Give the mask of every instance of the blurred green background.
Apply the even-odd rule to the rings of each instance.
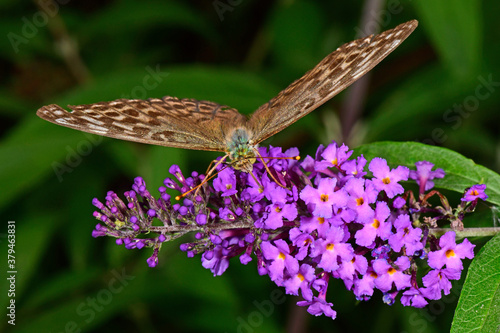
[[[10,220],[16,221],[16,332],[257,332],[365,332],[448,332],[460,290],[422,310],[383,305],[378,292],[370,302],[358,303],[339,281],[331,282],[329,296],[338,313],[336,321],[304,315],[304,309],[295,308],[295,297],[283,297],[268,278],[258,276],[253,262],[244,267],[235,259],[224,276],[215,278],[201,266],[199,258],[189,259],[178,250],[179,242],[163,245],[157,269],[148,268],[146,262],[152,251],[126,250],[115,245],[112,239],[90,237],[94,224],[92,198],[104,199],[107,189],[121,193],[129,189],[136,175],[144,177],[153,196],[173,163],[180,165],[187,175],[192,171],[203,172],[217,154],[149,146],[89,135],[45,122],[34,115],[39,107],[49,104],[72,105],[124,98],[147,98],[168,95],[210,100],[231,106],[249,114],[339,46],[365,34],[373,27],[383,31],[411,19],[419,20],[420,26],[401,46],[372,71],[363,93],[345,92],[265,143],[289,148],[297,145],[303,157],[314,153],[317,145],[336,139],[354,146],[379,140],[418,141],[448,147],[492,169],[500,172],[500,93],[500,30],[497,23],[500,1],[463,0],[375,1],[312,1],[298,0],[268,1],[233,0],[197,1],[111,1],[25,1],[1,0],[0,7],[0,111],[1,122],[0,165],[0,206],[3,226]],[[6,264],[6,227],[1,228],[2,267]],[[2,308],[7,307],[6,280],[1,279]],[[0,324],[0,331],[13,331],[4,318]]]

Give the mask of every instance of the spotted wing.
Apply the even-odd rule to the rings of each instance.
[[[312,111],[346,88],[369,71],[397,47],[411,34],[418,24],[415,19],[374,36],[373,35],[353,41],[343,45],[323,59],[320,63],[302,77],[294,82],[275,97],[255,111],[251,117],[247,126],[252,130],[254,142],[258,143],[277,133]]]
[[[160,99],[150,99],[146,100],[132,99],[120,99],[109,102],[103,102],[85,105],[69,106],[72,112],[68,112],[59,106],[54,104],[42,107],[37,111],[37,115],[41,118],[56,124],[86,132],[129,141],[172,147],[201,150],[225,151],[225,137],[229,129],[235,126],[240,126],[246,122],[246,117],[242,115],[235,109],[207,101],[200,101],[192,99],[181,99],[167,96]]]

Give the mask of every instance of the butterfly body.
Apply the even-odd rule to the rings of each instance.
[[[256,160],[256,156],[255,151],[259,145],[253,143],[253,140],[251,140],[252,134],[249,130],[243,127],[234,129],[228,136],[226,142],[227,146],[227,150],[226,152],[231,161],[231,165],[236,169],[244,171],[248,173],[252,171],[252,167]]]
[[[361,38],[343,45],[327,56],[318,64],[268,102],[260,107],[248,118],[233,108],[212,102],[192,99],[181,99],[169,96],[145,100],[133,99],[120,99],[113,101],[83,105],[71,106],[72,112],[68,112],[63,108],[54,104],[42,107],[37,111],[37,115],[43,119],[60,125],[90,133],[136,142],[179,148],[225,152],[234,168],[250,172],[258,154],[257,149],[259,143],[285,128],[323,104],[369,71],[404,41],[419,24],[415,19],[379,34]]]

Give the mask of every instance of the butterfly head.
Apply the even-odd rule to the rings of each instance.
[[[231,164],[235,169],[250,173],[256,160],[255,150],[257,147],[250,138],[251,134],[247,129],[243,128],[237,128],[230,133],[227,138],[227,152],[231,160]]]

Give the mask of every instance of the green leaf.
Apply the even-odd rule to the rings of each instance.
[[[449,84],[453,79],[449,73],[441,67],[430,67],[419,71],[393,89],[376,110],[370,120],[366,141],[391,140],[400,137],[411,139],[416,137],[425,138],[430,142],[441,144],[446,140],[446,133],[451,131],[451,126],[462,125],[464,119],[470,112],[463,114],[451,113],[444,121],[432,122],[430,120],[439,116],[444,118],[444,113],[458,101],[463,101],[465,97],[474,93],[474,88],[478,86],[479,81],[469,82],[456,82]]]
[[[375,157],[381,157],[387,160],[390,166],[402,165],[414,170],[416,162],[425,160],[434,163],[435,168],[443,168],[447,175],[442,179],[434,179],[436,187],[463,193],[466,188],[476,184],[487,184],[486,192],[489,197],[487,201],[500,206],[500,175],[480,165],[475,164],[472,160],[467,158],[460,154],[445,148],[438,147],[412,142],[380,142],[361,146],[354,151],[356,155],[362,154],[369,160]]]
[[[33,104],[27,102],[23,99],[16,96],[12,94],[12,92],[6,89],[2,89],[0,92],[0,115],[5,116],[11,118],[17,118],[25,114],[29,111]]]
[[[188,66],[164,67],[159,65],[136,68],[121,72],[109,73],[101,77],[96,77],[92,84],[76,89],[55,102],[63,106],[67,104],[74,105],[121,98],[136,98],[145,99],[151,97],[173,96],[181,98],[192,98],[212,101],[234,107],[243,113],[249,113],[272,98],[275,93],[279,92],[279,88],[268,82],[261,77],[252,73],[230,68],[209,67],[196,65]]]
[[[47,248],[50,246],[51,236],[57,228],[57,224],[51,215],[43,213],[34,213],[24,217],[25,221],[19,221],[15,218],[10,219],[16,221],[15,230],[16,240],[15,244],[16,270],[23,273],[16,276],[16,298],[20,299],[26,292],[29,289],[30,279],[36,279],[40,267],[41,259],[44,255]],[[7,238],[5,237],[1,243],[0,249],[7,254]],[[1,290],[8,290],[8,282],[5,278],[1,280],[0,285]],[[7,306],[8,299],[7,297],[0,302],[2,306]],[[38,223],[21,223],[27,221],[35,221]],[[2,266],[4,269],[6,272],[6,266]]]
[[[25,191],[36,184],[44,177],[54,172],[59,175],[63,167],[69,172],[75,168],[75,163],[72,168],[67,161],[72,160],[79,164],[82,158],[76,151],[79,144],[91,142],[91,136],[74,131],[70,131],[59,126],[54,126],[38,118],[33,110],[33,115],[25,117],[0,144],[0,158],[3,162],[0,166],[0,180],[5,190],[0,192],[0,210]]]
[[[73,291],[81,289],[96,281],[102,274],[98,269],[88,267],[84,270],[74,271],[65,271],[57,275],[52,276],[50,280],[39,282],[40,287],[27,295],[26,296],[26,303],[24,304],[27,309],[34,309],[38,307],[44,307],[51,302],[58,303],[60,299],[64,299],[67,295],[72,293]]]
[[[195,11],[183,2],[152,2],[145,6],[139,5],[134,1],[120,1],[111,5],[106,9],[101,11],[84,25],[80,27],[82,36],[86,36],[90,40],[96,38],[100,38],[104,35],[116,36],[117,32],[124,34],[127,33],[137,33],[138,30],[145,30],[159,26],[173,26],[177,28],[181,27],[195,31],[208,38],[216,39],[216,35],[213,26],[209,25],[207,21],[200,12]],[[113,22],[113,29],[110,29],[110,22]]]
[[[318,62],[318,57],[318,50],[320,43],[320,37],[325,29],[325,16],[320,7],[313,2],[298,1],[284,3],[277,8],[271,21],[271,29],[273,36],[273,51],[281,66],[286,66],[288,72],[292,69],[300,74],[308,70]],[[289,25],[293,21],[293,28]]]
[[[19,15],[14,14],[14,16],[4,15],[0,23],[0,31],[4,31],[4,38],[0,38],[0,56],[14,63],[22,63],[31,58],[36,54],[44,54],[51,50],[51,44],[46,29],[38,27],[33,24],[33,16],[36,11],[27,15]],[[36,10],[33,5],[33,10]]]
[[[458,78],[463,78],[476,74],[481,62],[482,42],[483,34],[480,1],[476,0],[462,1],[430,0],[413,1],[413,3],[418,12],[422,25],[427,31],[435,47],[443,60],[453,74]]]
[[[480,252],[470,265],[457,307],[451,329],[452,333],[473,332],[500,332],[500,234],[498,234],[482,248]]]

